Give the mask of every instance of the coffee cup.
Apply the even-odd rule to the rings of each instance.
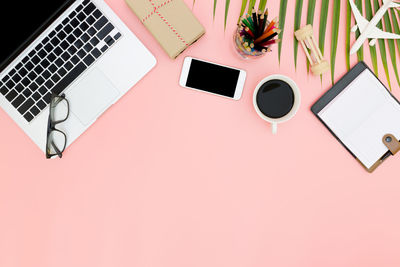
[[[272,133],[275,134],[277,133],[278,124],[290,120],[297,112],[299,108],[301,99],[299,88],[293,80],[283,75],[272,75],[263,79],[257,86],[253,95],[253,101],[254,107],[258,115],[264,120],[272,124]]]

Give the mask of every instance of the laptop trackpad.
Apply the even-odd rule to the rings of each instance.
[[[108,106],[112,104],[116,98],[120,95],[120,93],[103,73],[99,69],[95,68],[72,88],[67,92],[66,96],[70,103],[70,109],[73,114],[77,116],[80,121],[85,125],[88,125],[94,121],[100,114],[106,110]]]

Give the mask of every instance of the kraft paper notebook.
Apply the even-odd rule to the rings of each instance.
[[[170,58],[174,59],[188,47],[202,36],[205,32],[204,28],[182,0],[126,0],[126,2],[131,9],[152,34],[168,55]]]
[[[364,62],[360,62],[313,105],[312,111],[331,132],[364,167],[370,172],[374,171],[386,158],[397,153],[400,149],[400,104],[367,66]]]

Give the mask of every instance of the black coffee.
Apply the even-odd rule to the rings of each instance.
[[[276,79],[268,81],[261,86],[257,94],[256,100],[258,107],[263,114],[268,117],[275,119],[283,117],[289,113],[292,109],[294,104],[294,94],[292,89],[289,84],[281,80]]]

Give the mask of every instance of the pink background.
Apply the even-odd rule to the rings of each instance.
[[[63,160],[46,160],[43,154],[4,112],[0,110],[0,267],[136,266],[141,267],[205,267],[259,267],[272,266],[277,267],[400,266],[400,179],[400,157],[391,157],[373,174],[368,174],[330,134],[312,114],[309,107],[330,87],[330,74],[325,75],[321,86],[319,77],[307,76],[305,56],[299,47],[298,68],[294,70],[292,45],[294,0],[289,1],[281,66],[278,65],[276,49],[264,58],[256,61],[244,61],[234,54],[231,40],[241,1],[232,0],[227,30],[223,31],[224,1],[219,1],[214,23],[212,17],[212,0],[197,0],[193,11],[208,31],[204,37],[175,61],[168,59],[160,47],[121,0],[107,0],[109,4],[158,59],[157,67],[115,105],[66,151]],[[178,84],[182,61],[188,55],[243,68],[249,73],[242,99],[234,101],[181,88]],[[256,115],[252,105],[253,90],[261,78],[275,73],[284,74],[298,82],[302,95],[301,109],[294,119],[280,126],[278,136],[272,136],[269,126]],[[344,46],[345,0],[342,0],[342,12],[337,61],[336,80],[346,72]],[[270,16],[278,16],[279,0],[269,0]],[[331,15],[329,13],[325,55],[329,55]],[[392,79],[394,95],[400,96],[400,89]],[[320,1],[317,2],[315,23],[319,22]],[[365,45],[365,59],[370,66],[369,52]],[[380,65],[380,78],[386,83],[383,69]],[[303,26],[308,2],[304,1]]]

